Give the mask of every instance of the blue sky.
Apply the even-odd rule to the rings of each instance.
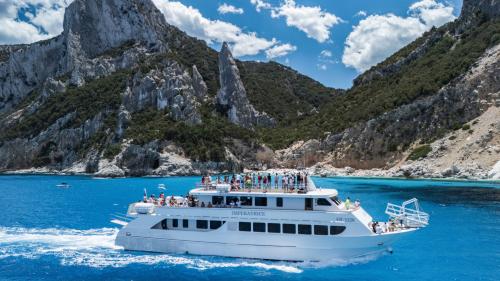
[[[416,38],[434,25],[441,25],[454,19],[459,14],[462,0],[353,0],[349,1],[333,0],[236,0],[231,1],[183,0],[172,1],[164,0],[152,0],[165,15],[167,22],[177,26],[191,35],[206,40],[212,48],[219,49],[222,41],[228,41],[238,59],[267,61],[271,59],[290,66],[328,86],[340,88],[350,88],[353,79],[360,73]],[[64,9],[72,0],[0,0],[0,44],[19,43],[28,43],[57,35],[62,31],[62,20]]]

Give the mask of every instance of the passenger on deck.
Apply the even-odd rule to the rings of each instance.
[[[274,182],[274,188],[277,189],[278,189],[279,181],[279,177],[277,173],[275,173]]]
[[[202,200],[201,205],[201,207],[204,208],[205,206],[205,204]]]
[[[246,180],[245,185],[245,187],[250,190],[252,187],[252,182],[250,178],[250,177]]]
[[[357,210],[360,206],[360,203],[359,199],[356,199],[354,203],[355,210],[356,208]]]
[[[347,197],[346,201],[345,199],[345,204],[346,210],[349,210],[350,208],[350,203],[351,205],[350,198],[351,197]]]
[[[289,182],[288,185],[290,189],[290,192],[293,192],[294,190],[294,176],[292,175],[291,174],[288,178]]]
[[[210,201],[207,205],[208,208],[212,208],[213,206],[211,202]]]

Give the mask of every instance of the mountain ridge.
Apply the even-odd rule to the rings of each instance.
[[[494,1],[465,0],[461,15],[456,21],[430,31],[403,49],[359,76],[350,90],[331,89],[285,66],[273,62],[263,63],[233,60],[226,43],[218,54],[202,41],[191,37],[168,23],[150,0],[76,0],[67,8],[63,33],[55,38],[29,45],[0,46],[0,128],[5,132],[0,138],[0,169],[5,171],[36,168],[73,173],[95,173],[102,176],[190,174],[270,167],[295,167],[301,162],[311,165],[353,166],[357,168],[387,168],[401,162],[419,142],[429,142],[480,115],[492,106],[498,106],[498,79],[495,75],[498,63],[481,63],[484,70],[470,67],[483,61],[485,52],[498,44],[500,39],[492,35],[499,33],[498,13],[489,10],[499,4]],[[479,73],[472,80],[470,72],[474,70]]]

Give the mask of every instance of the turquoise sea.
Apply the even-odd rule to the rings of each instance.
[[[500,272],[500,183],[474,182],[456,182],[416,180],[355,179],[351,178],[315,178],[318,187],[338,189],[341,196],[360,200],[364,208],[376,219],[385,219],[384,210],[386,202],[400,203],[406,199],[417,197],[423,209],[431,215],[430,226],[402,239],[395,245],[393,254],[386,254],[354,260],[334,260],[322,263],[295,263],[201,256],[158,254],[128,252],[114,246],[114,237],[118,229],[109,221],[114,214],[124,214],[129,203],[141,199],[144,187],[151,193],[159,194],[158,183],[164,183],[167,187],[167,194],[185,195],[200,178],[192,177],[103,179],[81,176],[31,176],[6,175],[0,177],[0,280],[246,280],[399,280],[499,280]],[[72,186],[66,190],[55,186],[65,181]]]

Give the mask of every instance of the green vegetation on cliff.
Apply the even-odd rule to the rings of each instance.
[[[290,68],[275,62],[262,63],[258,62],[238,62],[238,68],[249,99],[256,109],[267,113],[278,121],[281,126],[289,125],[298,120],[310,115],[313,110],[330,101],[338,91],[324,86],[318,82],[307,77]]]
[[[100,112],[117,110],[121,103],[120,93],[124,90],[126,84],[127,78],[130,74],[128,71],[120,71],[103,78],[97,79],[88,83],[81,87],[69,87],[67,91],[49,96],[37,110],[31,114],[23,114],[18,122],[6,128],[1,136],[0,140],[3,141],[21,137],[31,137],[35,136],[53,124],[59,119],[69,114],[74,114],[70,121],[66,127],[77,127],[83,124],[87,120],[92,118]]]
[[[183,122],[176,122],[168,116],[168,111],[159,111],[152,109],[145,110],[132,115],[132,120],[130,125],[126,132],[125,137],[133,140],[134,144],[142,145],[155,140],[165,140],[172,141],[181,147],[190,158],[201,161],[224,161],[225,157],[225,146],[231,143],[231,139],[238,139],[251,144],[254,140],[251,131],[228,122],[227,119],[212,113],[213,109],[207,107],[202,109],[203,117],[203,124],[197,125],[188,125]]]
[[[288,146],[295,140],[322,137],[325,132],[340,132],[345,129],[378,116],[402,105],[407,104],[419,98],[437,93],[442,87],[465,72],[484,52],[489,47],[500,42],[499,36],[494,36],[500,33],[500,21],[488,21],[475,28],[467,30],[458,38],[448,34],[446,26],[434,31],[442,33],[442,38],[429,47],[427,52],[417,59],[401,67],[399,71],[389,75],[375,78],[369,84],[361,84],[350,89],[344,94],[336,95],[333,100],[320,109],[320,113],[304,120],[295,125],[274,129],[262,129],[260,134],[263,140],[274,148],[282,148]],[[391,56],[388,60],[395,60]]]

